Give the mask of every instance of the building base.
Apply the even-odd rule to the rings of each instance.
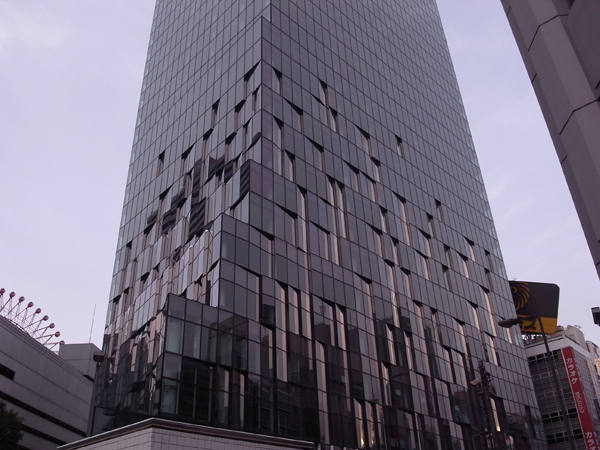
[[[300,449],[313,450],[316,446],[311,442],[294,440],[198,425],[172,421],[156,418],[151,418],[134,424],[90,437],[59,447],[60,450],[116,450],[121,449],[138,450],[221,450],[225,448],[233,450],[259,449],[263,450],[292,449]]]

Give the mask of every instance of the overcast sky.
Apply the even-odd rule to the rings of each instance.
[[[96,306],[92,341],[100,346],[107,304],[128,165],[154,3],[149,0],[0,0],[0,285],[23,296],[43,309],[68,343],[88,342]],[[491,204],[509,279],[557,283],[561,289],[560,324],[581,324],[587,338],[600,343],[600,328],[593,325],[589,308],[600,305],[600,285],[549,135],[499,0],[437,0],[440,9]]]

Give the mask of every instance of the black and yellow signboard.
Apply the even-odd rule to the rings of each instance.
[[[559,296],[559,287],[555,284],[518,281],[510,281],[510,287],[517,314],[519,318],[534,317],[538,317],[542,322],[545,334],[551,334],[556,331],[557,323]],[[526,320],[520,325],[522,333],[541,333],[542,331],[537,320]]]

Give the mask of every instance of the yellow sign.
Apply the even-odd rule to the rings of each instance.
[[[559,294],[559,287],[555,284],[518,281],[510,281],[510,287],[517,314],[519,318],[538,317],[542,321],[543,331],[547,334],[551,334],[556,331],[558,310]],[[541,333],[542,329],[537,319],[525,320],[520,326],[522,333]]]

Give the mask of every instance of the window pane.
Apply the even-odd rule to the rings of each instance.
[[[183,321],[170,317],[168,319],[166,335],[165,350],[174,353],[181,354],[182,350],[183,326]]]

